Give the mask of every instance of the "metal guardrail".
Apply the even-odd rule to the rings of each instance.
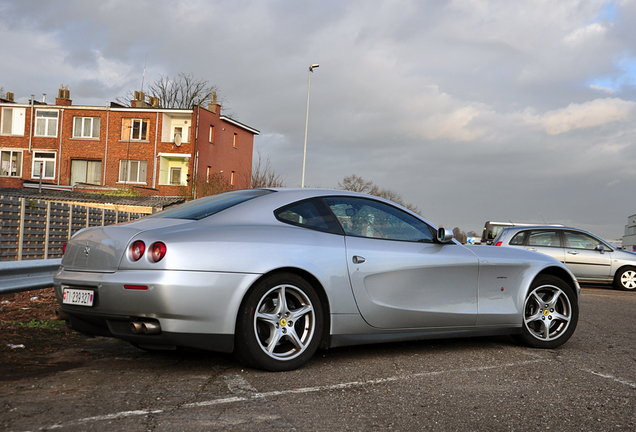
[[[61,259],[48,259],[44,260],[34,260],[20,261],[0,262],[0,294],[6,294],[52,287],[53,285],[53,277],[59,268],[61,263]]]

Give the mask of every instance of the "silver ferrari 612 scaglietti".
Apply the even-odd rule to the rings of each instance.
[[[437,228],[419,216],[387,200],[363,194],[336,190],[300,189],[251,189],[234,191],[199,199],[133,222],[80,230],[69,242],[55,279],[55,289],[67,326],[84,334],[117,337],[145,349],[181,346],[233,353],[242,364],[273,371],[291,370],[305,364],[318,349],[358,344],[438,338],[510,334],[531,347],[554,348],[568,341],[578,322],[580,289],[575,278],[562,263],[550,257],[528,251],[458,244],[449,229]]]

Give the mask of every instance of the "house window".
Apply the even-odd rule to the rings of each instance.
[[[237,148],[238,141],[238,137],[236,133],[234,133],[233,138],[233,147],[236,148]]]
[[[146,177],[147,161],[121,160],[120,163],[119,182],[130,183],[146,183]]]
[[[71,185],[78,183],[96,184],[97,185],[101,184],[100,180],[101,174],[101,161],[73,160],[71,162]]]
[[[42,172],[42,179],[50,180],[55,178],[55,172],[56,154],[52,152],[34,152],[33,160],[32,177],[33,178],[39,179]]]
[[[214,135],[215,131],[214,126],[210,126],[209,137],[209,141],[210,143],[214,143]]]
[[[22,151],[17,151],[4,150],[0,152],[0,175],[3,176],[17,177],[21,177],[22,157]]]
[[[124,119],[122,126],[122,140],[147,140],[148,120],[136,119]]]
[[[36,122],[35,135],[38,136],[55,137],[57,134],[58,111],[44,110],[36,110]]]
[[[231,185],[235,185],[235,171],[232,171],[231,174],[230,179],[230,183]]]
[[[207,166],[206,177],[206,182],[208,182],[210,181],[211,173],[211,168],[212,170],[211,166]]]
[[[170,167],[170,175],[169,173],[170,179],[170,184],[173,185],[181,185],[181,167]]]
[[[164,185],[181,186],[185,185],[188,172],[190,154],[160,153],[159,170],[159,185]],[[209,170],[207,174],[209,175]]]
[[[26,112],[24,108],[2,108],[2,119],[1,123],[0,132],[3,135],[16,135],[23,136],[25,129],[25,112]]]
[[[74,124],[73,137],[78,138],[99,138],[100,132],[100,117],[74,117]]]

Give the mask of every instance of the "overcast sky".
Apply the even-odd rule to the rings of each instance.
[[[275,171],[285,177],[287,187],[298,187],[301,180],[309,65],[320,64],[312,75],[305,185],[334,188],[345,176],[355,174],[398,193],[435,224],[481,232],[486,220],[559,223],[587,229],[611,240],[621,238],[628,216],[636,213],[636,1],[569,0],[501,1],[470,0],[358,1],[243,0],[221,1],[106,0],[86,1],[0,0],[0,86],[26,104],[31,94],[53,101],[61,84],[68,85],[74,105],[103,105],[141,86],[146,58],[145,83],[185,71],[216,85],[236,119],[262,132],[255,139],[255,149],[270,157]]]

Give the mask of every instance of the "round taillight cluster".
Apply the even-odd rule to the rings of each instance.
[[[138,261],[143,255],[145,251],[145,244],[142,240],[138,240],[132,243],[130,253],[131,251],[131,257],[133,261]]]
[[[167,249],[166,245],[162,242],[154,242],[148,249],[148,259],[152,262],[157,262],[161,261],[166,254]],[[145,243],[141,240],[136,240],[131,244],[130,249],[130,258],[134,261],[138,261],[143,256],[146,251]]]
[[[162,242],[155,242],[150,246],[149,253],[149,257],[151,261],[155,262],[159,262],[165,255],[167,250],[166,245]]]

